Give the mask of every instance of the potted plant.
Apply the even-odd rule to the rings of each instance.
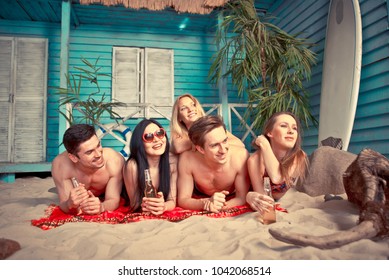
[[[303,85],[303,81],[309,79],[311,74],[311,67],[316,61],[316,54],[309,49],[311,45],[304,39],[296,37],[300,34],[290,35],[271,23],[264,17],[259,16],[254,5],[254,0],[233,0],[225,5],[224,16],[216,35],[217,44],[221,46],[213,57],[213,62],[209,71],[210,81],[217,84],[223,78],[229,76],[240,97],[246,96],[249,105],[246,111],[246,118],[252,118],[253,128],[258,129],[262,128],[263,124],[274,112],[288,110],[296,114],[299,119],[308,126],[310,121],[317,126],[317,121],[310,111],[308,95]]]

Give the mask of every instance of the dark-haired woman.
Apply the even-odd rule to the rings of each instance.
[[[169,142],[165,131],[161,125],[156,120],[150,119],[144,119],[136,126],[133,132],[130,143],[130,156],[125,165],[123,171],[123,176],[125,185],[125,189],[127,193],[132,211],[137,211],[150,212],[155,215],[159,215],[168,210],[172,210],[176,205],[176,186],[177,174],[175,164],[170,164],[169,159]],[[146,168],[150,170],[152,182],[157,191],[157,198],[145,197],[144,193],[145,189],[145,177],[144,172]]]

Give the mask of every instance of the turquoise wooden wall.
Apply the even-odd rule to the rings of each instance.
[[[70,71],[76,66],[81,66],[80,57],[93,61],[99,56],[103,72],[111,73],[112,46],[127,46],[173,48],[175,53],[175,96],[188,92],[197,96],[202,103],[219,103],[218,91],[209,84],[207,78],[211,55],[215,50],[213,31],[216,21],[208,16],[194,16],[188,20],[184,14],[156,12],[151,16],[149,12],[139,12],[134,15],[134,19],[119,27],[102,26],[97,19],[95,25],[81,25],[70,29]],[[369,147],[389,156],[389,101],[388,86],[389,82],[388,59],[389,50],[388,15],[387,3],[383,0],[360,1],[363,20],[363,63],[360,94],[354,127],[349,150],[356,153],[365,147]],[[314,114],[318,119],[321,84],[321,75],[327,13],[328,13],[329,0],[286,0],[276,2],[269,10],[271,14],[277,17],[275,23],[286,31],[291,33],[303,31],[302,35],[315,44],[313,49],[318,55],[318,63],[313,69],[312,78],[306,85],[311,94],[311,103]],[[10,21],[0,20],[0,35],[9,36],[27,36],[49,38],[49,69],[48,86],[59,86],[60,25],[37,22]],[[50,88],[48,100],[48,135],[47,160],[51,161],[58,153],[58,146],[62,140],[58,138],[58,98]],[[317,128],[311,127],[304,131],[304,149],[310,154],[317,146]],[[103,92],[110,93],[111,82],[109,78],[100,82]],[[241,102],[229,86],[229,103]],[[195,29],[199,22],[207,21],[207,28]],[[184,21],[188,22],[188,27],[180,31],[179,26]],[[168,26],[161,29],[161,22],[168,22]],[[234,119],[234,129],[238,129],[239,123]],[[167,122],[163,121],[164,127],[168,126]]]
[[[148,47],[169,48],[174,49],[175,85],[175,96],[188,92],[198,97],[202,103],[219,103],[219,97],[217,89],[208,83],[208,71],[215,48],[213,33],[216,22],[211,16],[193,16],[188,20],[186,15],[158,12],[134,12],[134,20],[122,27],[113,27],[101,25],[81,25],[76,28],[71,27],[70,33],[69,72],[73,71],[75,66],[83,67],[80,57],[87,59],[92,62],[99,58],[98,66],[102,66],[101,73],[111,74],[112,58],[112,46]],[[33,36],[49,38],[49,75],[48,79],[49,87],[58,87],[60,76],[60,25],[29,22],[0,21],[0,35],[19,36]],[[47,160],[51,161],[58,153],[58,145],[62,142],[58,137],[58,95],[54,94],[55,89],[49,89],[48,106],[48,133]],[[102,93],[111,94],[111,79],[108,77],[99,81]],[[115,141],[106,140],[102,145],[111,145],[120,150],[121,144]],[[197,29],[201,24],[196,21],[205,21],[210,21],[207,29]],[[94,90],[93,85],[85,85],[84,92],[88,94]],[[179,27],[182,22],[187,22],[187,28],[181,30]],[[126,122],[133,127],[139,120]],[[168,129],[169,123],[165,120],[160,121]],[[230,101],[235,103],[237,99],[231,96]],[[163,29],[159,28],[161,22],[165,22]],[[143,18],[147,18],[148,24],[144,24]]]
[[[374,149],[389,158],[389,21],[387,1],[383,0],[365,0],[360,2],[362,16],[363,38],[363,47],[362,68],[360,90],[355,122],[351,139],[350,151],[357,152],[366,147]]]
[[[389,157],[389,54],[388,3],[384,0],[360,0],[360,8],[362,17],[363,47],[362,65],[360,89],[355,121],[349,147],[349,152],[358,153],[364,148],[371,148]],[[310,101],[314,115],[319,119],[322,65],[328,9],[330,1],[322,0],[314,1],[289,0],[285,1],[279,1],[271,8],[270,12],[278,17],[275,23],[289,33],[303,32],[303,36],[316,45],[312,48],[318,55],[317,65],[313,69],[311,80],[305,84],[311,95]],[[303,146],[309,154],[317,147],[318,128],[313,127],[304,130]]]

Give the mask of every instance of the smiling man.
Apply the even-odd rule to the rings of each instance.
[[[60,154],[53,160],[52,167],[52,176],[58,192],[60,207],[65,213],[77,214],[80,213],[93,215],[102,213],[107,210],[114,210],[119,207],[120,196],[122,188],[122,170],[124,162],[124,158],[117,152],[109,148],[103,148],[92,126],[85,124],[76,124],[67,129],[63,137],[63,141],[66,151]],[[78,186],[74,186],[71,179],[74,178],[78,181]]]
[[[249,180],[247,168],[247,161],[249,154],[245,148],[233,145],[229,146],[227,133],[225,125],[219,116],[204,116],[195,121],[189,130],[189,137],[196,149],[195,151],[187,151],[181,154],[179,158],[178,171],[178,203],[180,207],[193,210],[205,210],[217,213],[221,210],[230,207],[245,204],[245,198],[249,188]]]

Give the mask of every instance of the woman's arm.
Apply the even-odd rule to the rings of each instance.
[[[281,173],[281,168],[280,163],[276,157],[271,146],[269,141],[268,140],[264,135],[259,135],[255,141],[255,144],[260,148],[263,161],[264,167],[270,179],[274,184],[278,184],[283,182],[284,180]]]
[[[136,162],[134,160],[130,160],[124,165],[123,172],[123,177],[126,190],[130,201],[130,205],[131,209],[137,209],[140,205],[141,202],[137,200],[139,190],[138,189],[138,182],[137,184],[138,176],[138,170]]]
[[[253,191],[247,193],[246,197],[246,201],[254,211],[258,211],[262,213],[266,208],[271,207],[273,199],[265,195],[264,192],[263,177],[265,172],[265,168],[262,156],[262,150],[258,150],[253,154],[251,155],[247,162],[248,170],[249,175]]]
[[[184,152],[184,151],[191,150],[192,148],[192,143],[189,138],[180,136],[178,135],[174,135],[172,136],[171,147],[171,152],[175,154],[180,154]]]
[[[165,211],[168,211],[173,209],[176,207],[177,195],[177,163],[174,163],[174,162],[170,164],[171,173],[170,176],[170,191],[166,201],[165,202]]]

